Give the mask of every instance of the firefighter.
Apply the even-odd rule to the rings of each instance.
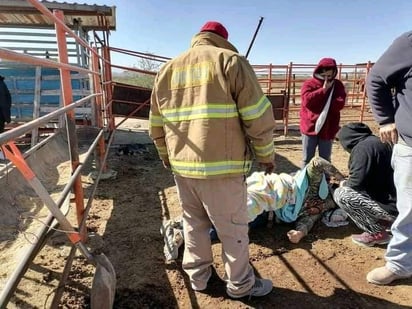
[[[272,280],[256,278],[253,269],[249,262],[248,217],[246,203],[247,196],[245,178],[251,167],[253,157],[268,174],[274,170],[274,153],[273,134],[275,123],[270,101],[263,93],[253,69],[247,61],[228,40],[228,32],[220,22],[211,21],[206,23],[193,38],[190,49],[165,64],[157,74],[151,98],[151,104],[149,133],[157,149],[164,166],[173,172],[183,213],[183,225],[185,244],[183,262],[183,268],[189,277],[192,289],[196,291],[205,290],[212,271],[213,256],[209,231],[213,224],[222,243],[222,257],[225,268],[226,293],[233,298],[240,298],[246,296],[264,296],[272,291]]]

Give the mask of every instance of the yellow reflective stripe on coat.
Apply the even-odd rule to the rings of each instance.
[[[166,109],[162,110],[163,122],[176,122],[193,120],[198,119],[205,119],[218,118],[222,119],[233,118],[238,117],[237,109],[235,104],[206,104],[202,105],[195,106],[189,107],[184,107],[172,109]]]
[[[274,151],[274,147],[273,142],[270,143],[266,145],[262,146],[253,145],[254,151],[255,149],[255,154],[260,157],[265,157],[271,155]]]
[[[264,94],[259,100],[258,102],[254,104],[254,105],[239,109],[239,112],[243,120],[252,120],[258,118],[270,107],[271,107],[271,103],[268,98]]]
[[[198,86],[205,85],[213,81],[214,74],[215,68],[215,63],[208,61],[202,61],[204,62],[197,63],[175,68],[169,72],[170,76],[170,90],[181,89]]]
[[[162,127],[163,125],[163,121],[162,116],[159,115],[159,116],[151,114],[149,116],[149,125],[153,127]]]
[[[172,160],[171,162],[172,171],[178,174],[188,176],[212,176],[232,174],[247,173],[251,166],[251,161],[248,160],[244,161],[223,161],[203,163],[201,162],[185,162]]]

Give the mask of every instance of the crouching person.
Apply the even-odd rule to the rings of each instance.
[[[350,153],[348,166],[349,170],[349,177],[341,183],[340,187],[334,191],[334,200],[348,215],[358,227],[364,231],[364,233],[352,235],[352,241],[358,245],[369,246],[386,244],[390,241],[390,236],[387,230],[395,219],[397,214],[396,205],[396,192],[393,177],[393,170],[391,166],[392,146],[381,142],[377,136],[373,135],[371,130],[365,123],[353,122],[342,127],[337,136],[343,148]]]

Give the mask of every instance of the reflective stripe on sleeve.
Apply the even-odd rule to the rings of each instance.
[[[239,109],[239,112],[243,120],[252,120],[260,117],[267,109],[271,107],[271,103],[268,98],[264,94],[254,105]]]
[[[168,153],[167,154],[167,150],[166,146],[157,146],[156,144],[156,148],[157,150],[159,155],[162,156],[162,157],[167,155]]]
[[[256,155],[260,157],[264,157],[269,156],[274,152],[274,147],[273,142],[270,143],[266,145],[262,146],[253,145],[254,150]]]
[[[163,121],[162,116],[158,116],[156,115],[150,114],[149,119],[149,125],[152,127],[162,127],[163,125]]]

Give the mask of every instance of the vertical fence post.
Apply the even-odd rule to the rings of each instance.
[[[41,66],[36,66],[35,69],[35,87],[34,91],[33,112],[33,119],[37,119],[40,115],[41,105],[40,103],[41,99],[41,70],[42,72]],[[32,147],[39,142],[39,128],[36,128],[32,130],[31,143],[31,147]]]
[[[96,96],[95,115],[96,126],[103,129],[102,110],[102,96]],[[98,163],[98,169],[104,164],[105,150],[105,145],[104,136],[102,136],[99,141],[98,154],[98,160],[96,160]],[[92,57],[91,62],[92,71],[99,71],[99,60],[96,47],[94,47],[95,53],[92,53]],[[102,92],[101,80],[100,75],[93,75],[93,86],[97,94]],[[106,164],[101,171],[106,172]]]
[[[113,96],[112,95],[113,93],[112,88],[113,86],[111,82],[112,81],[111,68],[110,50],[108,46],[107,45],[102,48],[103,53],[104,65],[104,69],[105,93],[106,99],[105,110],[108,122],[109,131],[112,132],[115,128],[115,123],[112,111]]]
[[[293,62],[290,62],[287,68],[287,73],[286,86],[287,84],[286,91],[286,96],[284,106],[284,135],[286,136],[288,133],[289,113],[290,96],[291,90],[291,80],[292,74]]]
[[[269,66],[269,77],[268,75],[269,81],[268,89],[267,93],[270,95],[272,92],[272,66],[273,68],[272,63],[270,63]]]
[[[363,123],[364,115],[365,108],[367,96],[366,89],[366,80],[371,67],[371,63],[372,62],[368,61],[366,66],[366,70],[363,82],[362,100],[362,101],[360,117],[359,121]]]
[[[355,97],[355,93],[358,93],[356,85],[357,85],[358,80],[357,69],[357,65],[355,65],[354,72],[352,88],[352,93],[351,106],[353,109]],[[357,100],[357,94],[356,96],[356,102]]]
[[[75,171],[80,164],[78,150],[78,144],[75,123],[75,115],[74,110],[66,112],[66,122],[68,137],[69,147],[72,165],[72,171]],[[60,68],[60,73],[63,105],[66,106],[72,103],[73,101],[70,70],[64,68]],[[68,55],[66,37],[66,30],[57,22],[55,23],[59,62],[62,63],[68,64]],[[84,209],[84,194],[81,179],[81,174],[75,180],[73,186],[73,190],[75,197],[76,213],[79,226],[83,219]],[[62,11],[58,10],[54,10],[53,12],[56,17],[62,21],[64,21],[64,15]],[[84,225],[83,230],[79,232],[83,240],[87,239],[86,226]]]

